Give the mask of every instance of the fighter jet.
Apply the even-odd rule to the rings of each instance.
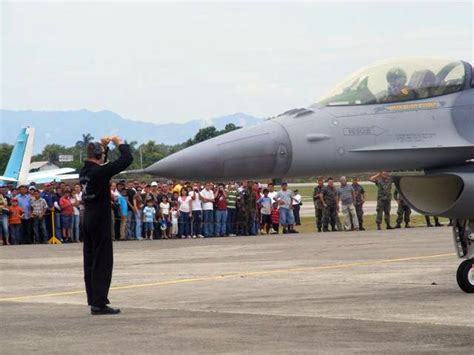
[[[371,171],[398,171],[394,181],[401,194],[411,207],[422,214],[454,218],[453,234],[456,252],[464,260],[458,268],[457,281],[463,291],[474,294],[474,163],[470,160],[474,159],[474,74],[472,65],[466,62],[437,59],[407,59],[382,61],[361,69],[339,84],[325,96],[309,107],[289,110],[256,126],[237,130],[190,147],[165,158],[145,169],[146,173],[177,179],[221,181],[225,180],[300,177],[337,173],[347,173]],[[417,174],[407,173],[416,170]]]

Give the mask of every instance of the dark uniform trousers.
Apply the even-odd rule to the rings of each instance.
[[[316,226],[318,231],[320,231],[322,227],[323,215],[323,208],[319,208],[315,203],[315,210]]]
[[[363,205],[361,204],[356,204],[355,207],[357,217],[359,225],[359,228],[362,228],[363,226]]]
[[[397,214],[397,218],[396,222],[398,226],[399,225],[404,221],[408,225],[410,221],[411,209],[408,205],[401,200],[398,205]]]
[[[249,235],[249,221],[248,212],[245,210],[240,209],[242,208],[238,208],[237,213],[237,234],[240,235]]]
[[[113,258],[113,251],[111,231],[111,220],[106,212],[101,209],[86,209],[84,217],[83,236],[84,264],[84,274],[88,305],[97,306],[103,306],[110,303],[108,299],[108,294],[112,278]]]
[[[378,200],[377,202],[376,213],[377,211],[376,221],[377,225],[382,223],[382,219],[384,219],[387,226],[391,225],[390,224],[390,219],[391,201],[389,200]]]
[[[337,216],[337,206],[328,204],[325,208],[324,206],[323,215],[323,230],[327,231],[330,224],[332,230],[336,230],[336,226],[337,220],[336,222]]]

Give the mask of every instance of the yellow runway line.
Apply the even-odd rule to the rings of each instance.
[[[446,254],[441,254],[422,256],[417,256],[391,259],[387,259],[363,262],[358,262],[343,264],[309,267],[290,268],[244,272],[231,273],[219,275],[207,276],[192,278],[187,278],[139,284],[135,284],[111,287],[111,290],[123,290],[141,288],[160,286],[197,282],[222,280],[232,278],[262,276],[276,274],[280,274],[296,272],[315,272],[325,270],[330,270],[356,267],[377,265],[381,264],[421,260],[445,257],[451,257],[457,255],[454,253],[448,253]],[[0,302],[13,301],[20,301],[29,299],[84,294],[85,290],[78,290],[74,291],[70,291],[12,297],[0,298]]]

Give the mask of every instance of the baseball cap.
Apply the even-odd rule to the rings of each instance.
[[[16,198],[12,198],[12,200],[10,201],[14,202],[18,202],[18,199]]]
[[[158,183],[155,181],[153,181],[150,186],[158,186]]]

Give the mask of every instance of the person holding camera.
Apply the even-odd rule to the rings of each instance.
[[[87,145],[87,159],[79,174],[79,178],[83,193],[84,213],[83,239],[84,245],[84,278],[88,304],[91,308],[91,315],[115,314],[120,313],[120,310],[108,306],[109,302],[108,295],[111,282],[113,265],[113,249],[112,244],[110,211],[111,205],[110,180],[113,176],[126,169],[133,161],[129,146],[116,136],[103,137],[100,142],[92,142]],[[108,146],[111,141],[120,152],[119,158],[113,162],[107,163]]]
[[[215,198],[215,202],[216,210],[215,214],[216,222],[215,220],[216,226],[215,235],[217,236],[224,237],[227,233],[226,229],[227,223],[227,218],[228,196],[226,189],[225,191],[225,186],[223,183],[219,183]]]
[[[0,193],[0,234],[2,238],[3,244],[4,245],[10,245],[9,236],[8,220],[9,214],[8,200],[6,196],[1,192]]]

